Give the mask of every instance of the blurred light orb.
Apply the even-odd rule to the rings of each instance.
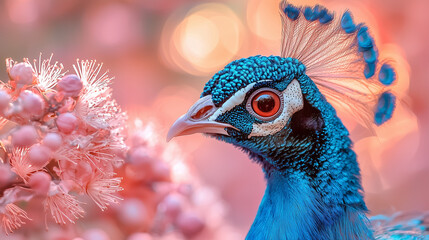
[[[237,16],[229,7],[224,4],[214,3],[201,4],[193,8],[185,14],[178,12],[171,17],[165,25],[162,36],[161,51],[162,58],[166,62],[168,66],[178,71],[185,71],[190,74],[200,76],[205,76],[217,71],[233,59],[239,52],[242,47],[244,36],[243,26],[240,20]]]
[[[276,0],[261,1],[259,0],[249,0],[247,8],[247,23],[250,30],[252,32],[258,36],[266,40],[278,41],[280,43],[276,45],[280,47],[281,31],[281,21],[280,14],[278,14],[279,5],[280,1]],[[297,4],[301,6],[301,3]]]
[[[147,212],[146,208],[144,204],[141,200],[132,198],[128,198],[121,202],[119,214],[118,219],[125,225],[133,227],[143,225],[147,217]]]

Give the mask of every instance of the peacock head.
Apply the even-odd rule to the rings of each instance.
[[[305,66],[296,59],[273,56],[268,57],[257,56],[233,61],[216,74],[206,85],[200,99],[191,107],[189,111],[175,122],[168,133],[168,139],[178,136],[196,133],[203,133],[239,147],[248,152],[251,157],[264,165],[265,169],[289,167],[284,162],[278,163],[279,159],[287,159],[306,158],[310,155],[315,153],[323,140],[325,123],[321,109],[317,108],[323,95],[317,93],[315,86],[305,74]]]
[[[350,12],[346,11],[341,18],[334,18],[334,14],[319,5],[312,7],[296,7],[283,0],[280,6],[283,23],[282,48],[282,56],[256,56],[233,61],[220,71],[206,84],[200,99],[191,107],[189,111],[175,122],[168,133],[168,139],[181,135],[204,133],[240,147],[254,159],[263,164],[265,170],[276,169],[309,173],[312,177],[322,168],[331,169],[342,163],[345,170],[347,162],[331,160],[341,157],[353,162],[355,158],[351,152],[351,143],[348,132],[336,114],[336,110],[343,110],[358,122],[371,128],[373,124],[380,125],[391,118],[395,107],[395,96],[390,91],[390,87],[397,77],[390,61],[378,59],[378,51],[367,27],[363,23],[355,24]]]

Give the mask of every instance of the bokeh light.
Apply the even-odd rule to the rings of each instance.
[[[225,65],[235,57],[243,47],[244,39],[244,35],[242,23],[235,13],[226,5],[218,3],[209,3],[199,5],[191,9],[183,16],[180,14],[171,16],[164,28],[161,47],[162,56],[170,67],[177,70],[181,70],[193,75],[208,75]]]

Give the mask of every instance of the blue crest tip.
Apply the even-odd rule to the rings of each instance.
[[[296,7],[291,4],[289,4],[285,7],[284,11],[286,15],[287,15],[289,19],[294,20],[296,20],[299,16],[300,11],[299,8]]]
[[[369,35],[368,31],[368,27],[364,26],[359,29],[357,36],[357,37],[359,48],[362,51],[369,50],[367,49],[373,48],[373,40],[371,36]]]
[[[331,22],[333,19],[333,15],[329,13],[328,13],[327,9],[319,5],[317,5],[312,8],[310,7],[305,7],[303,13],[306,20],[310,21],[314,21],[318,19],[320,23],[325,24]]]
[[[374,49],[375,48],[370,48],[370,49],[363,52],[364,61],[367,63],[375,63],[377,59],[378,54],[377,53]]]
[[[365,78],[368,78],[366,79],[373,77],[375,73],[375,69],[376,65],[375,63],[368,63],[365,65],[364,74]]]
[[[383,64],[381,68],[378,76],[381,83],[387,86],[392,84],[396,79],[396,74],[393,68],[393,67],[386,63],[384,64]]]
[[[376,108],[375,112],[374,119],[376,125],[380,125],[391,119],[395,108],[396,97],[391,93],[389,92],[384,92],[384,93],[380,95]]]
[[[349,34],[355,32],[356,30],[356,25],[354,24],[352,16],[350,12],[348,11],[346,11],[343,15],[341,19],[341,26],[344,30],[345,32]]]
[[[312,8],[310,7],[305,7],[304,12],[304,17],[309,21],[315,21],[317,19],[318,15],[314,13]]]
[[[324,24],[328,23],[332,21],[334,17],[333,14],[329,13],[326,9],[323,9],[320,14],[319,17],[320,15],[319,22],[323,24]]]

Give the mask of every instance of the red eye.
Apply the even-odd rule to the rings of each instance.
[[[282,112],[284,104],[283,94],[277,90],[269,87],[264,87],[256,90],[251,94],[247,101],[246,106],[247,111],[252,115],[260,120],[265,121],[271,121],[277,118]]]
[[[268,90],[261,90],[263,91],[258,91],[251,99],[251,105],[254,112],[261,117],[265,118],[274,116],[277,112],[278,114],[281,104],[281,100],[278,94],[272,91]]]

